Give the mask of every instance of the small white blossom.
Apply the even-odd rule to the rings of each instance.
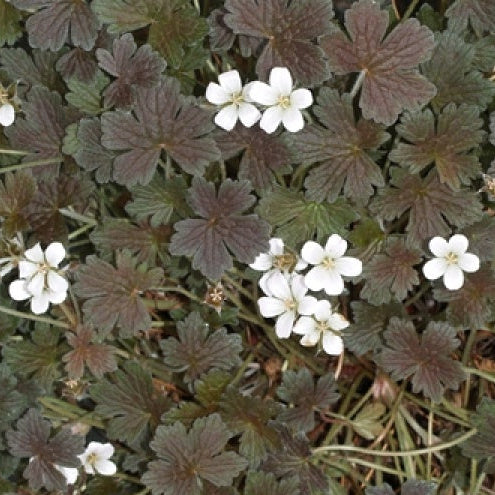
[[[2,241],[2,250],[10,255],[0,258],[0,279],[9,273],[13,269],[18,266],[18,264],[21,258],[21,255],[24,251],[24,246],[22,237],[19,233],[17,236],[11,239]]]
[[[313,317],[303,316],[294,325],[293,332],[303,336],[300,341],[301,345],[306,346],[315,346],[321,339],[323,350],[330,355],[340,355],[343,350],[343,341],[339,331],[349,326],[349,323],[341,314],[332,312],[331,304],[326,300],[321,300],[317,302]]]
[[[344,284],[342,276],[357,276],[361,274],[362,270],[362,263],[358,258],[344,256],[347,249],[347,243],[342,237],[337,234],[333,234],[329,238],[324,248],[314,241],[309,241],[304,244],[301,253],[302,259],[310,264],[315,266],[309,270],[305,277],[305,284],[310,290],[317,291],[324,289],[328,295],[338,295],[342,293],[344,289]]]
[[[78,456],[87,474],[94,474],[98,473],[104,475],[110,476],[115,474],[117,469],[116,465],[110,459],[114,453],[114,446],[110,443],[90,442],[83,454]]]
[[[65,250],[62,244],[58,242],[50,243],[44,253],[38,242],[33,248],[24,251],[24,259],[19,260],[19,279],[12,282],[9,286],[9,292],[11,297],[15,300],[22,300],[31,299],[31,309],[33,313],[40,314],[47,311],[50,303],[55,304],[60,304],[67,298],[68,283],[66,279],[61,275],[58,266],[65,256]]]
[[[0,124],[5,127],[12,125],[15,119],[15,110],[13,106],[9,103],[5,103],[0,106]]]
[[[461,234],[457,234],[450,237],[449,241],[437,236],[431,239],[429,243],[429,248],[435,257],[427,262],[423,267],[423,272],[426,278],[430,280],[434,280],[443,276],[443,282],[447,289],[454,290],[461,288],[464,282],[464,276],[463,271],[470,273],[475,272],[479,270],[480,264],[479,258],[474,254],[466,252],[469,244],[468,238]]]
[[[257,81],[252,83],[249,89],[249,96],[255,102],[263,105],[270,106],[264,112],[260,122],[260,126],[266,133],[272,133],[276,130],[280,123],[290,132],[297,132],[304,128],[304,121],[301,110],[310,106],[313,102],[313,98],[311,92],[307,89],[299,89],[293,90],[293,83],[291,75],[287,68],[280,67],[276,67],[271,70],[269,78],[269,84]]]
[[[277,317],[275,328],[276,333],[279,338],[288,338],[292,331],[296,319],[298,315],[311,315],[314,311],[317,300],[312,296],[306,296],[308,289],[304,283],[304,277],[298,274],[284,275],[280,272],[276,272],[270,277],[267,282],[268,289],[270,296],[258,298],[258,302],[260,313],[265,317]]]
[[[69,485],[73,485],[77,480],[79,473],[79,472],[77,468],[73,468],[62,466],[55,464],[54,465],[54,466],[57,470],[63,474],[66,479],[67,484]]]
[[[304,270],[308,264],[301,259],[290,253],[285,252],[283,239],[277,238],[273,238],[269,240],[270,250],[266,253],[260,253],[253,262],[249,266],[253,269],[259,271],[265,271],[259,281],[259,285],[266,295],[270,295],[267,283],[268,280],[273,274],[281,271],[285,273],[292,271],[296,271]]]
[[[248,94],[250,85],[243,86],[237,69],[220,74],[218,78],[220,84],[210,82],[206,90],[206,99],[211,103],[223,107],[216,115],[214,121],[217,125],[227,131],[231,131],[235,126],[238,119],[245,127],[251,127],[258,121],[261,115],[259,110],[252,104]]]

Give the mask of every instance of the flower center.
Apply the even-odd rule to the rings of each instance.
[[[232,94],[232,96],[231,100],[234,105],[239,105],[244,102],[244,98],[241,92],[236,92]]]
[[[452,252],[449,252],[445,257],[446,260],[449,265],[457,264],[458,260],[458,255]]]
[[[297,306],[297,302],[293,299],[288,299],[284,301],[286,309],[289,311],[291,311],[296,310]]]
[[[98,458],[98,454],[94,452],[92,453],[90,453],[87,458],[87,463],[91,465],[92,467],[97,462]]]
[[[283,271],[287,270],[288,271],[292,271],[297,263],[297,259],[293,254],[289,253],[285,253],[274,257],[273,266]]]
[[[333,269],[335,266],[335,259],[328,257],[327,257],[323,259],[322,264],[326,269]]]
[[[322,332],[324,332],[330,329],[329,325],[328,325],[327,321],[318,321],[317,319],[316,326],[317,331]]]
[[[290,107],[290,97],[288,96],[279,96],[278,100],[278,104],[281,108],[286,109]]]

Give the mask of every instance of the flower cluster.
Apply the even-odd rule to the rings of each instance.
[[[356,258],[344,256],[347,249],[347,242],[337,234],[332,234],[324,247],[313,241],[305,242],[299,257],[291,253],[285,253],[283,240],[276,238],[270,240],[270,252],[260,254],[250,266],[253,269],[266,272],[261,278],[259,283],[265,295],[258,300],[260,312],[264,317],[276,317],[275,331],[279,338],[288,338],[292,332],[302,336],[300,343],[305,346],[314,346],[321,341],[324,352],[333,355],[339,355],[344,348],[340,332],[350,324],[341,314],[333,312],[329,300],[318,300],[314,297],[307,295],[308,290],[317,291],[324,290],[327,295],[340,295],[344,289],[344,282],[342,276],[358,276],[362,270],[362,262]],[[313,265],[304,276],[297,272],[307,269],[308,265]]]
[[[251,127],[260,120],[260,126],[266,133],[273,133],[279,126],[281,122],[289,132],[299,132],[304,126],[304,121],[301,110],[309,107],[313,102],[312,94],[307,88],[294,89],[291,75],[288,69],[283,67],[276,67],[271,70],[268,84],[258,81],[248,83],[243,88],[240,76],[237,70],[233,70],[220,74],[218,78],[219,84],[213,82],[208,85],[205,96],[210,103],[222,107],[216,115],[214,120],[217,125],[227,131],[232,131],[239,119],[245,127]],[[254,103],[267,107],[262,114]]]
[[[50,303],[59,305],[67,298],[68,283],[63,274],[63,270],[57,267],[65,257],[66,253],[62,243],[56,242],[50,244],[44,252],[38,242],[34,247],[27,249],[17,262],[19,270],[19,278],[9,284],[9,294],[13,299],[18,301],[30,299],[30,306],[33,313],[40,314],[47,312]],[[6,267],[13,268],[15,264],[9,263]],[[1,270],[3,275],[5,270]]]

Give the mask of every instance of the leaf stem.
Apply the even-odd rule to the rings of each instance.
[[[31,152],[21,151],[22,150],[4,149],[0,149],[0,154],[14,155],[25,156],[31,154]]]
[[[98,223],[96,219],[87,216],[76,212],[70,209],[66,208],[59,208],[59,210],[58,210],[62,215],[67,217],[84,223],[92,226],[96,226]]]
[[[353,99],[354,98],[361,87],[364,81],[367,71],[366,69],[363,69],[359,74],[356,80],[355,81],[350,93],[351,98]]]
[[[0,312],[21,318],[30,320],[34,321],[38,321],[62,328],[69,329],[72,327],[69,324],[62,321],[53,319],[48,317],[40,316],[34,314],[21,312],[4,306],[0,306]]]
[[[405,21],[410,17],[417,6],[419,2],[419,0],[412,0],[412,1],[409,5],[404,15],[400,21],[401,23]]]
[[[324,446],[313,449],[312,454],[317,455],[327,452],[336,451],[346,451],[360,453],[365,455],[385,457],[407,457],[426,454],[430,452],[436,452],[448,449],[462,443],[473,436],[479,431],[475,427],[462,435],[450,441],[437,444],[425,448],[412,450],[398,451],[380,451],[363,448],[352,445],[332,445]]]
[[[139,478],[125,474],[126,473],[116,473],[112,476],[115,478],[122,479],[120,480],[128,481],[135,484],[143,485],[143,484]]]
[[[57,158],[52,158],[26,162],[6,167],[0,169],[0,174],[21,170],[38,166],[53,164],[59,163],[63,160],[62,156]]]

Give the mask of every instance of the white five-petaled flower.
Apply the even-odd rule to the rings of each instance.
[[[275,328],[276,333],[279,338],[288,338],[292,331],[296,319],[298,315],[310,315],[314,312],[317,301],[313,296],[306,296],[308,289],[304,283],[304,276],[297,274],[285,275],[280,272],[276,272],[267,281],[269,296],[259,298],[258,301],[260,312],[264,317],[277,317]]]
[[[249,89],[249,96],[255,102],[269,107],[264,112],[260,122],[260,126],[266,133],[273,133],[281,122],[289,132],[299,132],[304,126],[304,121],[301,110],[310,106],[313,102],[312,93],[307,89],[299,89],[293,90],[293,83],[291,75],[287,68],[280,67],[276,67],[271,70],[269,78],[269,84],[257,81],[252,83]]]
[[[55,304],[60,304],[66,299],[68,287],[68,282],[60,273],[58,266],[65,256],[65,250],[62,244],[58,242],[50,243],[44,253],[39,243],[24,252],[24,259],[20,260],[18,264],[19,270],[19,279],[12,282],[9,286],[9,292],[11,297],[15,300],[22,300],[31,299],[31,309],[33,313],[40,314],[47,311],[50,303]]]
[[[94,474],[98,473],[104,475],[110,476],[115,474],[117,469],[116,464],[109,460],[114,453],[114,446],[110,443],[90,442],[84,453],[78,456],[87,474]]]
[[[0,106],[0,124],[5,127],[12,125],[15,119],[15,110],[13,106],[9,103],[5,103],[1,105]]]
[[[362,270],[362,263],[358,258],[344,256],[347,247],[347,243],[342,237],[337,234],[333,234],[329,238],[324,248],[314,241],[307,241],[302,248],[301,255],[302,259],[310,264],[315,266],[309,270],[304,279],[306,285],[310,290],[317,291],[324,289],[327,295],[338,295],[342,293],[344,289],[344,284],[342,276],[357,276],[361,274]]]
[[[439,236],[432,238],[429,242],[429,248],[435,257],[427,262],[423,267],[423,272],[426,278],[430,280],[434,280],[443,276],[443,282],[447,289],[454,290],[461,288],[464,282],[464,276],[463,271],[470,273],[475,272],[480,268],[480,262],[478,257],[474,254],[466,252],[469,244],[468,238],[461,234],[455,234],[447,241]]]
[[[273,274],[281,271],[285,273],[292,271],[299,271],[304,269],[307,267],[307,263],[290,253],[286,253],[284,249],[284,243],[282,239],[278,238],[272,238],[269,242],[270,248],[268,253],[260,253],[253,262],[249,266],[253,269],[259,271],[265,271],[259,281],[259,285],[266,295],[270,295],[267,283],[268,280]]]
[[[321,338],[323,350],[330,355],[340,355],[343,350],[343,341],[340,335],[340,331],[349,326],[349,323],[341,314],[332,312],[331,303],[326,300],[321,300],[317,302],[313,317],[303,316],[294,325],[293,332],[303,336],[300,341],[301,345],[306,346],[313,346],[317,344]]]
[[[217,125],[227,131],[232,130],[239,119],[244,126],[249,127],[253,126],[259,119],[261,115],[259,110],[250,102],[249,95],[250,83],[243,87],[239,74],[236,69],[220,74],[218,78],[220,84],[210,82],[206,90],[206,98],[210,103],[224,107],[216,114],[214,121]]]

